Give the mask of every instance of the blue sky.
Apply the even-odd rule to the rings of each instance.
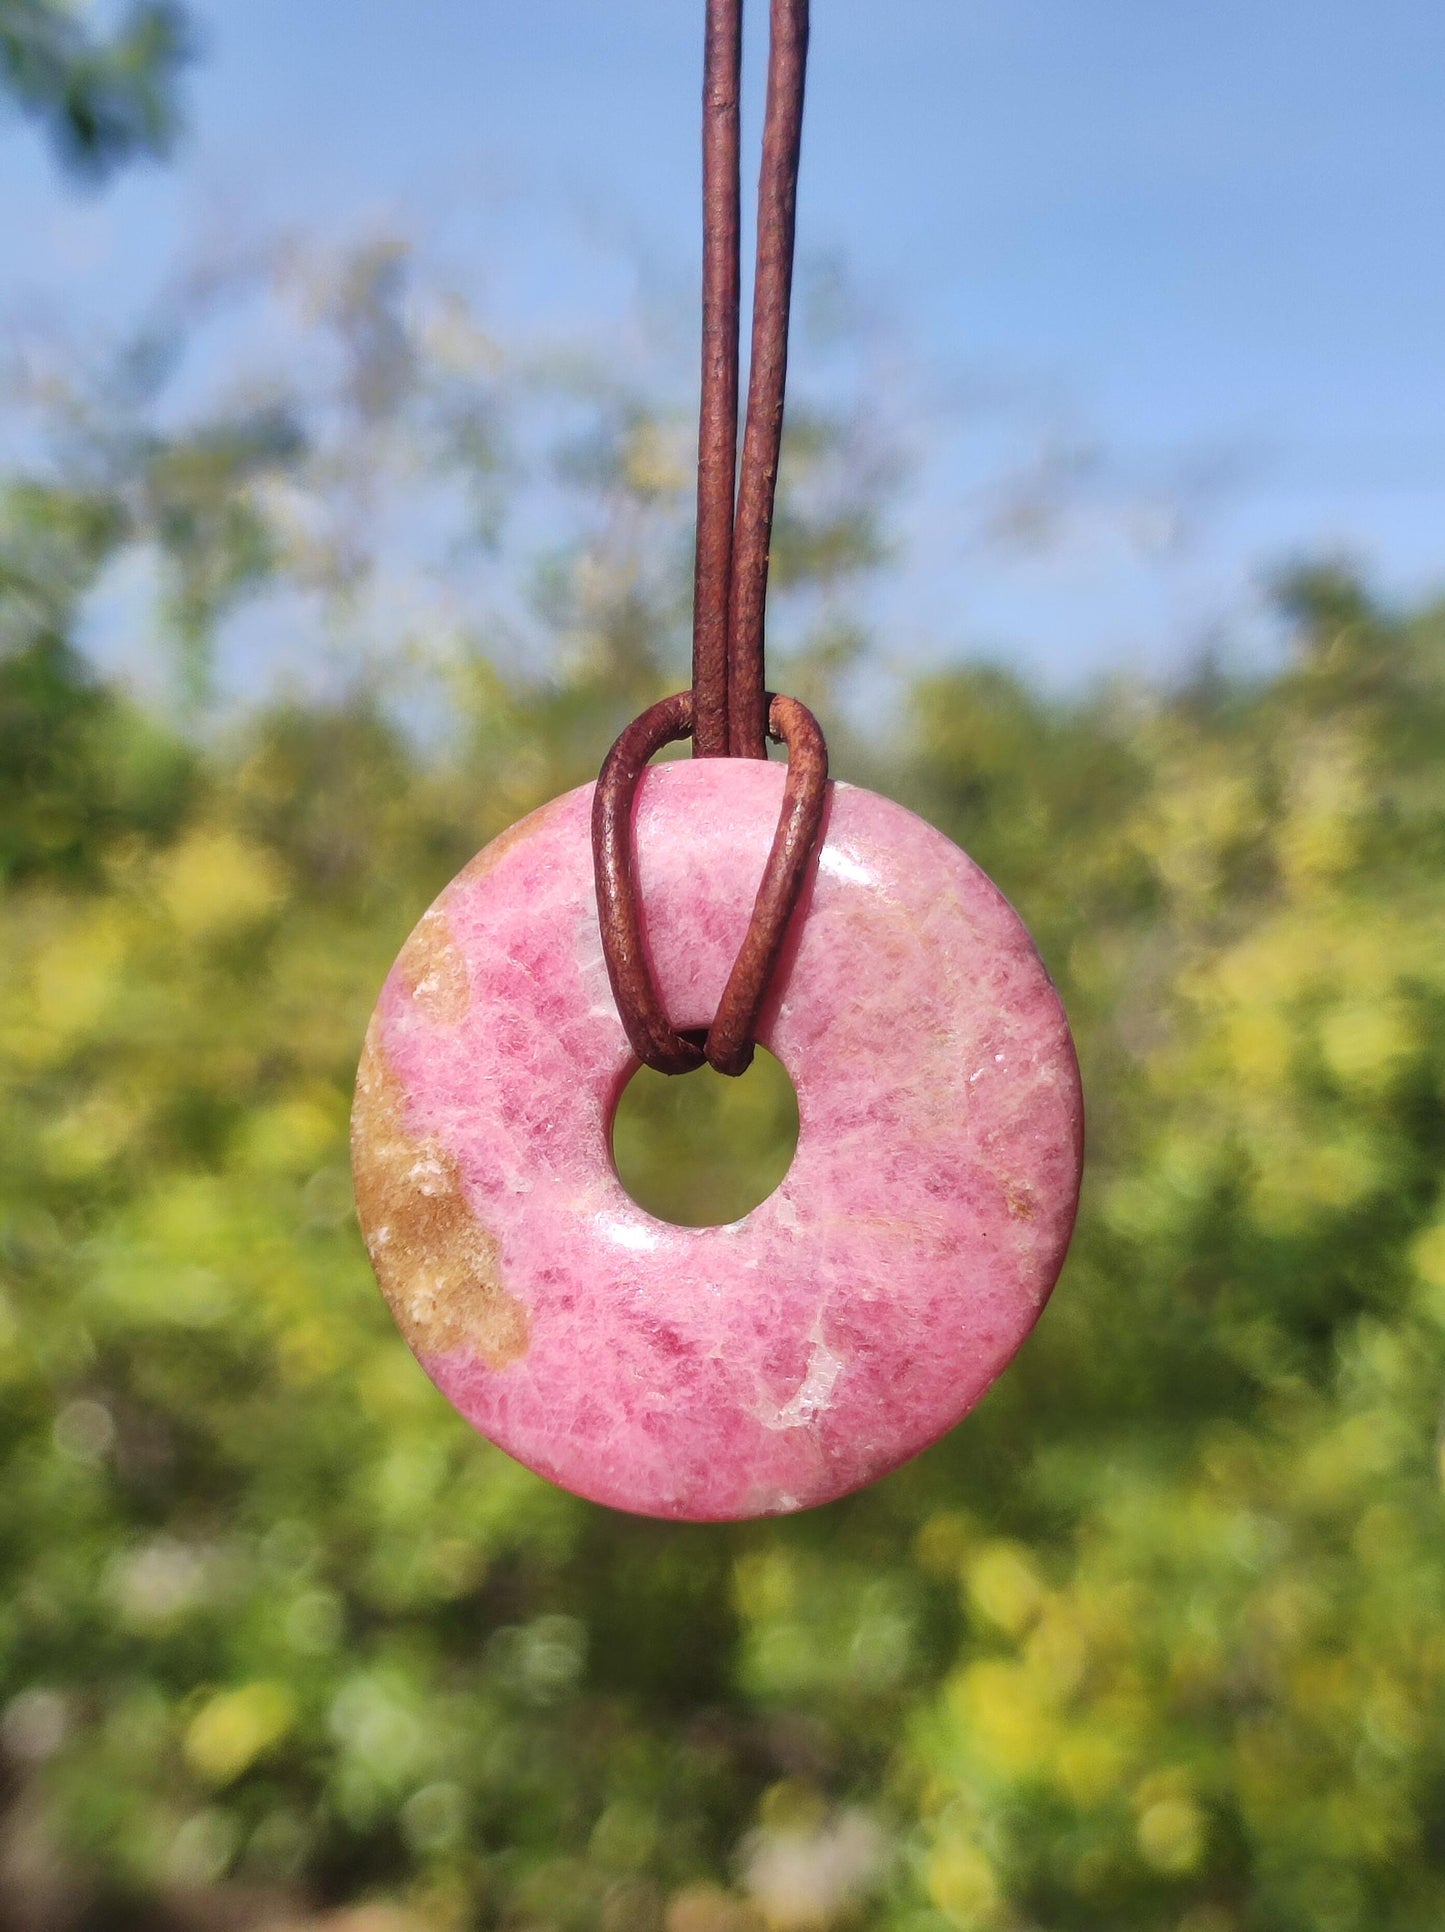
[[[936,408],[936,434],[904,517],[902,565],[881,615],[906,659],[976,648],[1064,682],[1102,670],[1176,665],[1208,639],[1261,649],[1259,582],[1281,560],[1329,551],[1352,554],[1391,595],[1445,586],[1445,11],[1422,0],[1217,0],[1208,9],[1161,6],[1152,0],[816,0],[800,218],[805,250],[841,256]],[[172,170],[134,172],[97,197],[65,185],[30,128],[0,128],[0,308],[47,308],[99,325],[130,313],[225,208],[251,226],[351,231],[382,218],[445,219],[449,247],[471,257],[491,299],[514,315],[586,311],[613,298],[603,251],[578,243],[589,223],[688,288],[697,270],[697,109],[701,0],[213,0],[199,6],[206,52],[187,89],[193,134]],[[962,542],[969,492],[1059,461],[1077,475],[1057,525],[1039,546]],[[750,0],[752,68],[763,51],[765,4]]]

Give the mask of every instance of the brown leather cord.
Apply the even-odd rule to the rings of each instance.
[[[808,0],[772,0],[770,53],[762,162],[759,181],[757,254],[748,399],[732,547],[732,577],[729,604],[729,748],[733,756],[765,758],[766,701],[764,659],[764,624],[770,549],[784,411],[799,166],[809,19]]]
[[[665,1074],[685,1073],[700,1067],[705,1056],[700,1045],[673,1029],[657,991],[646,950],[635,880],[631,821],[636,788],[644,767],[664,745],[690,736],[693,728],[693,693],[685,691],[655,703],[622,731],[604,762],[593,796],[592,833],[599,923],[612,992],[630,1044],[640,1061]]]
[[[693,1071],[706,1058],[718,1071],[735,1076],[745,1071],[753,1056],[753,1033],[818,836],[826,796],[828,751],[820,728],[808,708],[789,696],[770,696],[768,734],[788,746],[789,758],[780,817],[744,939],[704,1043],[673,1028],[653,980],[636,886],[632,842],[632,812],[638,782],[650,758],[666,744],[692,735],[693,694],[683,691],[654,704],[622,732],[605,761],[594,792],[592,825],[599,920],[610,981],[628,1039],[639,1060],[665,1074]]]
[[[768,731],[774,741],[786,744],[789,754],[783,801],[778,824],[746,934],[706,1040],[706,1057],[719,1072],[736,1076],[745,1071],[754,1057],[753,1035],[816,844],[825,804],[828,764],[826,744],[820,727],[808,708],[791,697],[769,694]]]
[[[703,325],[693,641],[694,756],[726,756],[729,749],[728,686],[728,614],[732,564],[739,383],[738,350],[740,304],[740,77],[742,38],[742,0],[707,0],[703,103],[703,196],[704,202]]]
[[[748,407],[740,471],[737,464],[739,285],[739,101],[743,0],[707,0],[704,94],[704,248],[703,341],[692,691],[661,700],[623,730],[603,766],[594,795],[592,834],[600,929],[612,990],[629,1040],[640,1061],[666,1074],[692,1071],[706,1059],[721,1072],[740,1075],[753,1060],[753,1035],[820,830],[826,795],[827,751],[821,730],[805,705],[765,690],[763,640],[770,545],[783,417],[809,0],[772,0],[768,89],[759,191],[758,242]],[[678,1032],[668,1019],[651,972],[633,865],[631,812],[642,771],[661,746],[691,736],[695,755],[766,758],[766,736],[787,745],[789,761],[780,818],[744,940],[705,1040]]]

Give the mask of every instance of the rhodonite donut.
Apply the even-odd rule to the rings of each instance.
[[[657,1221],[625,1193],[610,1154],[611,1115],[635,1064],[614,1005],[599,937],[590,838],[591,785],[553,801],[486,846],[420,920],[386,981],[368,1031],[352,1120],[359,1219],[377,1275],[408,1342],[441,1392],[477,1429],[533,1470],[594,1501],[655,1516],[707,1521],[786,1512],[842,1496],[930,1445],[976,1404],[1035,1324],[1061,1267],[1075,1215],[1082,1153],[1082,1102],[1073,1044],[1059,999],[1022,923],[998,890],[959,848],[910,812],[866,790],[831,784],[814,870],[794,916],[757,1033],[793,1078],[801,1121],[796,1156],[777,1191],[739,1222],[698,1230]],[[637,873],[655,979],[675,1026],[707,1027],[745,932],[780,810],[784,771],[762,760],[710,759],[666,764],[642,776],[634,814]]]

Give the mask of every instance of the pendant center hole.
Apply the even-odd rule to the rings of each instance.
[[[715,1226],[738,1220],[770,1196],[785,1177],[796,1150],[800,1123],[796,1093],[783,1063],[759,1045],[750,1068],[737,1079],[720,1075],[707,1065],[688,1075],[667,1076],[641,1066],[622,1092],[612,1122],[612,1149],[619,1177],[633,1201],[658,1219],[688,1227]]]

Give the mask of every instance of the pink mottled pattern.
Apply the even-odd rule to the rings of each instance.
[[[589,833],[590,785],[538,810],[489,871],[454,882],[438,902],[469,971],[470,1005],[458,1024],[430,1020],[395,972],[381,994],[382,1047],[400,1083],[411,1133],[437,1136],[457,1160],[472,1210],[499,1243],[503,1284],[528,1310],[531,1343],[524,1357],[497,1371],[464,1352],[423,1358],[438,1387],[478,1429],[534,1470],[597,1502],[661,1517],[714,1520],[790,1511],[838,1497],[893,1468],[935,1440],[975,1405],[1032,1329],[1061,1267],[1075,1215],[1082,1152],[1082,1103],[1073,1045],[1061,1004],[1024,927],[999,891],[962,851],[916,816],[865,789],[833,785],[815,874],[801,904],[759,1036],[794,1078],[802,1123],[795,1161],[776,1192],[739,1223],[696,1231],[656,1221],[625,1193],[610,1158],[610,1115],[634,1064],[610,994],[597,928]],[[669,1014],[682,1028],[707,1024],[741,940],[778,816],[784,773],[775,763],[719,760],[670,763],[643,777],[634,824],[650,947]]]

